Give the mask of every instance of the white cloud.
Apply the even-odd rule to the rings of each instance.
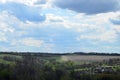
[[[118,17],[120,14],[119,10],[118,12],[115,12],[103,13],[95,15],[87,16],[89,15],[78,14],[72,18],[76,20],[76,21],[80,21],[84,23],[84,22],[88,22],[88,23],[92,22],[98,25],[105,24],[103,23],[108,23],[110,18],[111,19]]]
[[[112,28],[114,28],[116,32],[120,33],[120,25],[117,25]]]
[[[117,35],[115,31],[107,31],[103,33],[96,33],[98,34],[95,33],[91,34],[81,35],[78,39],[78,40],[83,39],[88,39],[97,41],[101,41],[112,42],[116,41]]]
[[[18,19],[13,15],[11,15],[5,11],[1,12],[0,13],[0,42],[4,42],[3,41],[8,43],[7,48],[5,43],[5,45],[2,45],[7,49],[15,51],[26,50],[34,51],[35,50],[31,48],[35,48],[36,52],[37,50],[40,51],[57,51],[61,45],[61,43],[63,44],[63,48],[60,49],[64,51],[65,51],[66,48],[64,48],[64,44],[63,43],[68,41],[64,41],[64,40],[69,39],[74,39],[70,44],[76,45],[75,48],[72,48],[75,46],[65,46],[66,47],[72,47],[66,50],[77,51],[75,50],[79,51],[82,47],[85,47],[84,51],[87,51],[88,48],[90,52],[92,50],[85,46],[86,44],[86,42],[84,43],[84,40],[88,41],[91,45],[94,42],[101,46],[103,44],[99,44],[99,42],[102,43],[110,42],[110,44],[114,44],[115,41],[120,37],[118,33],[116,32],[120,32],[120,26],[118,25],[113,25],[109,20],[109,19],[113,19],[119,15],[120,13],[120,12],[113,12],[101,14],[94,15],[88,16],[82,14],[78,14],[71,12],[66,13],[64,12],[63,14],[62,11],[58,9],[58,11],[57,13],[53,10],[47,13],[47,10],[45,11],[46,15],[46,20],[43,22],[39,22],[37,23],[29,21],[23,22]],[[20,3],[26,2],[24,4],[28,5],[30,0],[18,0],[18,2],[22,1],[24,1]],[[47,2],[47,6],[45,3],[44,7],[49,8],[50,8],[51,5]],[[33,4],[36,0],[33,0],[30,4],[31,7]],[[83,44],[84,45],[80,45],[82,42],[79,44],[79,40],[80,41],[83,41]],[[61,37],[63,41],[55,41],[58,40],[57,38],[61,39]],[[77,36],[78,41],[75,40],[76,38]],[[12,47],[14,48],[9,48],[8,46]],[[11,0],[7,0],[5,1],[9,1]],[[16,0],[12,0],[10,1],[14,1]],[[58,12],[62,12],[60,14]],[[76,43],[78,43],[77,46]],[[53,8],[56,9],[57,9],[57,8]],[[50,41],[48,40],[51,39]],[[43,28],[43,32],[42,30]],[[62,31],[63,29],[63,33]],[[44,32],[45,30],[45,34]]]
[[[30,38],[26,38],[19,41],[19,42],[24,45],[27,46],[40,47],[41,47],[44,42],[45,41],[41,40]]]
[[[21,3],[29,6],[33,6],[47,8],[51,8],[51,6],[52,0],[0,0],[0,3],[4,3],[11,2]]]
[[[8,51],[8,48],[1,46],[0,47],[0,51]]]
[[[6,42],[7,40],[7,39],[4,33],[0,32],[0,42]]]
[[[53,44],[48,44],[44,43],[43,49],[44,47],[43,51],[48,52],[52,52],[54,49],[55,45]]]
[[[13,49],[13,48],[17,50],[15,51],[20,51],[18,50],[23,49],[23,52],[25,50],[26,51],[25,49],[29,50],[28,51],[31,50],[29,51],[40,52],[38,51],[43,52],[51,52],[55,49],[52,49],[56,46],[55,45],[51,43],[47,43],[43,40],[39,39],[35,39],[31,37],[32,38],[29,37],[27,38],[26,38],[18,40],[16,39],[12,40],[11,44],[9,44],[13,47],[10,47],[7,48],[9,52],[10,50],[11,52],[11,48]],[[33,48],[34,46],[35,50],[31,48]],[[24,49],[23,48],[24,46],[26,48]],[[13,50],[13,51],[14,51],[15,50]]]
[[[8,24],[9,20],[8,20],[10,17],[4,12],[1,12],[0,15],[0,41],[5,42],[9,41],[8,40],[8,38],[7,34],[14,33],[14,28]],[[9,18],[8,18],[8,17],[9,17]]]
[[[79,15],[74,16],[72,20],[70,20],[70,18],[66,16],[58,16],[53,14],[49,14],[47,15],[47,19],[46,21],[47,25],[55,25],[54,27],[60,26],[61,28],[63,27],[71,30],[71,29],[76,31],[76,33],[77,33],[81,36],[77,37],[78,40],[82,39],[95,40],[99,41],[114,42],[116,41],[119,35],[115,32],[120,30],[118,26],[116,27],[108,20],[111,18],[113,18],[119,15],[120,13],[120,12],[108,12],[110,13],[105,13],[99,14],[92,16],[88,16],[81,14],[77,14]],[[50,22],[50,20],[61,20],[61,22]]]
[[[8,25],[4,23],[0,22],[1,23],[0,26],[0,31],[7,33],[8,32],[12,32],[10,33],[14,32],[14,29],[12,28]]]
[[[64,18],[60,16],[57,16],[53,14],[47,14],[46,16],[47,20],[45,21],[48,21],[53,22],[51,21],[55,22],[53,21],[57,22],[58,20],[58,22],[61,21],[59,22],[64,21]]]
[[[39,0],[0,0],[1,3],[12,2],[22,3],[28,5],[32,5]]]
[[[117,26],[113,25],[109,20],[112,18],[114,18],[118,16],[119,14],[120,16],[120,12],[110,12],[108,13],[104,13],[91,16],[87,16],[82,14],[79,14],[73,17],[73,21],[72,19],[73,22],[69,22],[69,26],[72,26],[69,28],[74,29],[78,32],[80,33],[77,33],[81,36],[77,37],[77,40],[84,39],[92,40],[103,41],[113,42],[116,41],[119,35],[118,36],[117,32],[120,32],[120,29],[119,28],[120,26]]]

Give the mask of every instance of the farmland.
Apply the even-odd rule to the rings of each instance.
[[[70,61],[68,60],[75,62],[100,62],[105,60],[114,59],[120,58],[120,56],[110,56],[96,55],[65,55],[61,56],[61,59],[65,61]]]

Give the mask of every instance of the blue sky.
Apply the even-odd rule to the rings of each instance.
[[[120,1],[118,0],[108,0],[110,1],[102,0],[50,0],[0,0],[0,51],[8,51],[29,52],[99,52],[120,53]]]

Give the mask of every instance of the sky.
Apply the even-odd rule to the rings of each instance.
[[[0,0],[0,51],[27,52],[103,52],[116,53],[120,53],[120,0],[67,0]]]

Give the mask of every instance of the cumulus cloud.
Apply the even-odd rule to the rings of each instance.
[[[116,20],[117,19],[115,18],[119,16],[119,12],[120,11],[116,12],[103,13],[95,15],[90,15],[80,14],[70,10],[61,9],[57,7],[52,7],[54,6],[49,7],[49,3],[53,0],[47,0],[45,1],[49,1],[45,7],[46,8],[41,8],[40,4],[44,5],[46,4],[38,3],[34,3],[37,1],[43,1],[41,0],[21,0],[22,2],[19,0],[9,0],[9,2],[10,3],[6,2],[0,4],[0,38],[0,49],[1,51],[7,49],[9,49],[6,51],[49,51],[53,52],[55,51],[59,52],[70,51],[78,51],[82,50],[87,51],[88,48],[90,52],[96,50],[96,46],[100,48],[101,49],[103,49],[102,46],[111,46],[116,53],[120,50],[115,48],[116,45],[118,45],[119,39],[120,36],[118,32],[120,32],[120,26],[118,25],[114,25],[108,20],[112,19]],[[47,14],[44,16],[45,15],[40,15],[41,13],[41,10],[45,10],[42,13]],[[42,17],[45,20],[36,20]],[[31,4],[29,6],[28,2],[29,3]],[[101,50],[99,51],[103,51],[105,50]],[[95,43],[97,44],[92,44]]]
[[[87,39],[99,41],[103,41],[112,42],[116,41],[117,36],[118,36],[116,32],[114,30],[111,30],[107,31],[103,33],[95,33],[98,35],[92,34],[82,35],[78,38],[81,39]]]
[[[41,47],[44,43],[44,41],[42,40],[37,39],[29,37],[26,38],[25,38],[18,40],[13,40],[11,44],[12,45],[20,45],[18,46],[22,45],[30,47]]]
[[[36,0],[35,4],[44,4],[48,1],[45,0]]]
[[[0,42],[6,42],[7,40],[7,39],[4,33],[0,32]]]
[[[8,20],[5,19],[9,19],[7,18],[8,15],[6,15],[4,12],[3,13],[0,13],[0,42],[8,42],[8,36],[7,35],[9,35],[10,36],[10,34],[14,32],[14,28],[11,27],[10,25],[7,24]],[[5,20],[7,21],[5,22]],[[10,18],[10,17],[9,17]]]
[[[4,42],[8,41],[7,38],[6,34],[11,33],[15,30],[14,29],[9,27],[7,27],[9,26],[3,23],[1,23],[0,26],[0,43],[1,41]]]
[[[19,42],[24,45],[27,46],[39,47],[45,42],[43,40],[39,40],[32,38],[26,38],[19,41]]]
[[[42,15],[40,11],[42,9],[40,9],[33,7],[28,6],[20,3],[7,3],[3,4],[0,4],[0,11],[6,11],[10,14],[15,16],[20,20],[24,22],[28,21],[39,22],[46,20],[45,19],[45,15]]]
[[[110,1],[102,0],[97,1],[99,0],[67,0],[69,1],[61,0],[54,0],[53,4],[54,4],[59,7],[65,9],[67,9],[75,11],[80,13],[91,14],[105,13],[108,12],[117,11],[120,6],[119,5],[118,0],[108,0]]]
[[[37,4],[45,4],[46,2],[46,0],[0,0],[0,3],[4,3],[11,2],[21,3],[29,6],[33,6]]]

